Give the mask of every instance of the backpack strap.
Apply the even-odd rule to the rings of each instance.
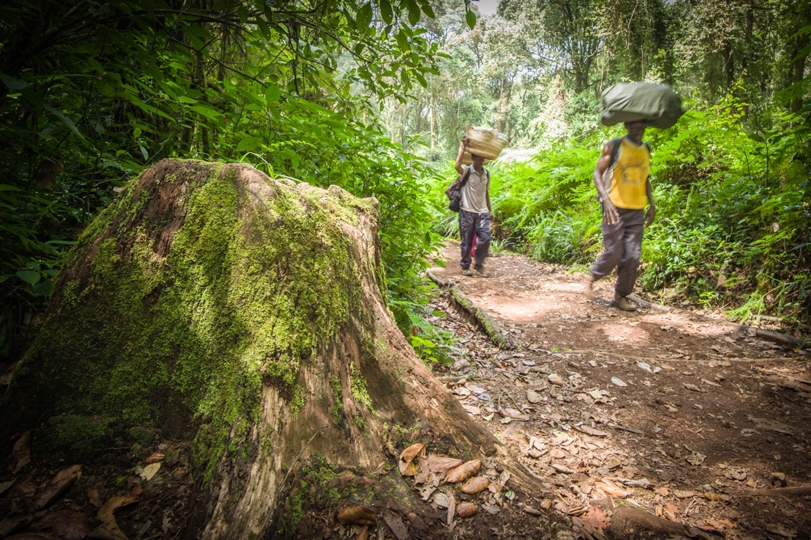
[[[458,185],[457,189],[461,189],[467,182],[471,173],[472,165],[470,165],[458,184]]]

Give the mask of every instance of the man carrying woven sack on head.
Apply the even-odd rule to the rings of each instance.
[[[604,252],[592,268],[588,281],[589,290],[593,288],[593,283],[611,273],[616,268],[618,273],[612,305],[626,311],[635,311],[638,307],[627,298],[632,292],[637,276],[637,270],[640,261],[643,229],[651,224],[655,217],[655,208],[649,176],[650,164],[650,147],[641,141],[647,124],[643,121],[624,122],[627,133],[624,137],[609,141],[604,147],[593,175],[593,180],[602,206],[603,220],[602,225]],[[650,204],[646,212],[646,201]]]
[[[488,254],[491,237],[490,224],[493,216],[489,193],[490,179],[489,172],[483,167],[484,157],[472,153],[472,164],[464,168],[462,164],[464,154],[468,144],[468,137],[463,137],[456,160],[455,167],[460,177],[462,184],[460,189],[461,195],[459,214],[459,223],[461,247],[461,254],[460,265],[462,269],[462,274],[466,276],[490,277],[490,273],[484,268],[484,261]],[[475,264],[471,270],[471,249],[475,237],[476,245],[473,257]]]

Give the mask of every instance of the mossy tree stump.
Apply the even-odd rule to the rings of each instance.
[[[0,411],[5,417],[13,406],[15,421],[4,424],[2,436],[41,425],[43,419],[63,414],[115,417],[127,425],[155,428],[167,436],[193,439],[194,459],[202,480],[200,497],[207,501],[201,534],[207,538],[267,537],[280,523],[280,509],[289,504],[288,481],[311,455],[337,469],[372,472],[395,462],[390,453],[392,427],[430,426],[464,455],[493,455],[498,445],[492,435],[478,427],[419,360],[396,327],[384,299],[376,200],[356,198],[334,185],[327,190],[268,177],[249,166],[163,160],[142,174],[85,230],[59,279],[53,301],[36,341],[21,362]],[[390,477],[399,482],[396,466]]]

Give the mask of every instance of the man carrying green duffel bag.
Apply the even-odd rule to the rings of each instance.
[[[623,122],[627,132],[625,136],[606,142],[593,175],[593,179],[602,208],[603,219],[602,226],[604,251],[591,270],[587,285],[591,292],[594,282],[608,275],[616,268],[618,276],[612,305],[622,310],[633,311],[638,308],[628,298],[634,287],[641,255],[643,230],[654,221],[656,211],[649,177],[650,167],[650,146],[641,140],[647,126],[664,128],[672,126],[683,113],[678,96],[668,86],[643,83],[622,83],[606,90],[601,97],[601,122],[607,126]]]

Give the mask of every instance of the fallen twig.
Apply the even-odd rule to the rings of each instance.
[[[445,288],[449,288],[450,297],[452,304],[458,308],[483,330],[490,338],[494,344],[504,349],[515,349],[516,345],[514,341],[504,334],[492,318],[483,310],[475,306],[461,291],[457,286],[451,284],[451,282],[437,275],[430,270],[426,270],[426,275],[439,286]]]
[[[800,486],[798,487],[776,488],[770,489],[746,491],[740,491],[729,493],[732,495],[738,497],[748,497],[767,496],[771,497],[778,496],[802,496],[811,495],[811,486]]]

